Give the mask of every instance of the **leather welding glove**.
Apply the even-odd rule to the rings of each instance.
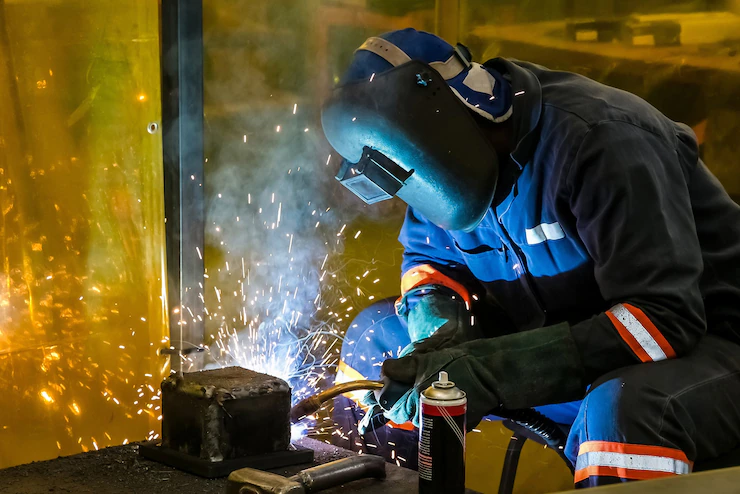
[[[418,426],[419,393],[431,385],[441,370],[447,371],[451,380],[467,394],[468,404],[467,421],[468,427],[474,427],[483,417],[499,408],[516,409],[570,401],[582,398],[585,391],[584,372],[578,351],[567,323],[556,325],[494,338],[475,340],[449,348],[417,354],[413,353],[403,358],[386,360],[383,365],[383,376],[396,382],[413,386],[384,415],[398,424],[411,420]]]
[[[399,354],[399,358],[414,353],[423,353],[457,345],[478,338],[482,336],[476,327],[471,324],[471,311],[460,295],[448,288],[440,285],[423,285],[408,291],[396,304],[396,309],[399,316],[406,321],[411,342]],[[367,411],[365,417],[358,425],[361,435],[371,426],[371,417],[385,411],[378,403],[374,392],[369,392],[360,401]],[[410,390],[412,386],[406,386],[406,391]]]

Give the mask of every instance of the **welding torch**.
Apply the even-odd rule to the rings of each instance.
[[[383,377],[383,380],[376,381],[370,380],[363,380],[353,381],[337,384],[323,391],[302,400],[290,409],[290,418],[292,423],[296,423],[319,410],[324,403],[344,393],[363,390],[374,391],[379,404],[383,409],[388,410],[408,391],[409,387]],[[375,411],[369,411],[367,416],[375,420],[375,426],[384,424],[382,416]]]

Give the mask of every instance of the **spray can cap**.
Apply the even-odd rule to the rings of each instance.
[[[448,372],[441,371],[438,376],[438,380],[433,382],[423,393],[424,396],[429,399],[447,401],[465,398],[465,393],[456,387],[454,382],[449,380]]]
[[[447,371],[439,371],[438,381],[432,383],[432,387],[439,389],[449,389],[455,387],[455,383],[449,380]]]

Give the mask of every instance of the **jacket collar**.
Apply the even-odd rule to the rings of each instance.
[[[501,58],[496,58],[485,62],[484,66],[492,68],[510,79],[511,88],[513,95],[513,111],[512,116],[515,142],[517,143],[511,157],[521,170],[532,157],[536,148],[539,135],[538,126],[542,110],[542,91],[540,83],[535,75],[517,62]]]

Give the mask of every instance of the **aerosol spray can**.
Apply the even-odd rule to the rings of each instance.
[[[465,490],[465,420],[467,405],[466,394],[455,386],[454,382],[449,381],[447,372],[441,371],[437,380],[421,394],[421,400],[418,458],[419,494],[463,494]]]

